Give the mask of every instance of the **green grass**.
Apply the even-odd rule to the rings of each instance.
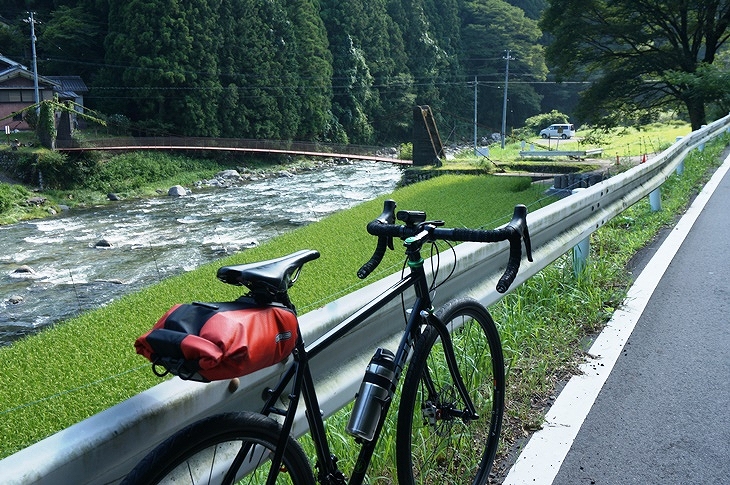
[[[659,153],[673,144],[677,137],[685,136],[692,132],[689,123],[674,120],[664,123],[656,123],[640,127],[622,127],[611,129],[608,133],[594,131],[588,128],[579,129],[575,138],[564,140],[552,139],[546,140],[536,136],[523,141],[515,138],[509,138],[503,149],[498,142],[489,146],[489,158],[474,155],[473,147],[466,148],[457,153],[453,157],[443,161],[442,167],[436,168],[427,165],[423,170],[454,171],[465,171],[472,170],[492,173],[497,170],[531,172],[569,173],[576,170],[587,171],[598,169],[598,164],[578,167],[569,157],[552,157],[548,159],[528,159],[520,156],[520,151],[530,149],[531,144],[537,149],[548,148],[569,151],[581,151],[598,148],[603,148],[602,154],[591,158],[615,161],[617,156],[621,158],[637,157]]]
[[[132,341],[143,332],[174,302],[197,300],[223,300],[238,296],[237,289],[215,282],[214,275],[217,266],[271,257],[305,247],[320,249],[323,257],[307,266],[292,294],[304,312],[342,295],[362,284],[353,274],[372,250],[373,241],[362,228],[382,208],[381,198],[289,234],[269,244],[166,281],[95,312],[89,313],[0,351],[4,370],[0,379],[0,435],[3,443],[0,456],[4,456],[156,384],[147,364],[132,351]],[[686,158],[684,175],[671,177],[662,188],[663,211],[652,213],[645,198],[592,235],[590,264],[580,279],[573,278],[570,252],[490,309],[500,326],[508,369],[508,391],[503,452],[516,440],[541,425],[543,408],[554,392],[555,382],[568,378],[582,359],[584,337],[601,328],[624,297],[632,276],[625,269],[632,256],[662,228],[672,223],[720,162],[718,154],[730,141],[727,137]],[[432,218],[445,219],[449,225],[493,227],[506,221],[515,202],[528,203],[534,211],[541,194],[524,188],[522,181],[506,182],[487,177],[448,176],[400,189],[393,195],[402,209],[425,209]],[[353,448],[351,439],[344,434],[347,413],[339,413],[330,419],[334,447],[340,455]],[[373,468],[372,477],[384,476],[393,463],[387,452],[394,447],[394,437],[388,434],[378,451],[379,466]],[[401,267],[400,255],[391,252],[375,278],[395,271]]]
[[[214,271],[220,266],[274,257],[303,248],[318,249],[322,255],[320,259],[307,265],[291,294],[302,313],[343,295],[381,276],[395,272],[402,266],[402,253],[390,251],[377,273],[364,283],[357,279],[356,271],[372,252],[375,240],[365,232],[365,225],[382,211],[383,197],[336,214],[319,223],[301,228],[269,243],[173,278],[134,294],[126,296],[104,308],[90,312],[0,350],[3,372],[0,376],[0,455],[5,456],[159,383],[142,357],[135,355],[132,345],[135,338],[147,330],[173,303],[195,301],[226,301],[240,296],[240,289],[217,282]],[[400,208],[425,210],[430,217],[446,220],[452,226],[493,227],[508,221],[514,205],[521,202],[534,205],[542,196],[541,192],[517,179],[459,176],[445,176],[430,181],[397,190],[393,195]]]
[[[685,161],[684,175],[670,177],[662,187],[662,211],[652,212],[647,197],[638,202],[591,236],[591,253],[588,266],[579,279],[574,276],[570,251],[489,309],[499,326],[507,368],[506,412],[503,424],[501,448],[498,459],[503,460],[518,439],[525,437],[542,426],[545,408],[554,396],[557,383],[568,379],[575,374],[587,348],[586,340],[602,328],[623,300],[634,276],[626,269],[632,257],[656,236],[661,229],[672,225],[722,161],[719,155],[730,142],[730,135],[709,146],[702,152],[694,151]],[[394,460],[397,395],[370,470],[370,483],[391,484]],[[344,431],[349,418],[349,406],[327,420],[334,453],[345,463],[354,463],[352,440]],[[497,470],[503,465],[498,461]]]
[[[730,142],[727,135],[701,152],[696,150],[685,159],[685,173],[681,176],[673,175],[662,185],[662,211],[652,212],[647,198],[642,199],[592,235],[589,264],[579,279],[574,278],[570,251],[491,308],[495,319],[502,324],[500,329],[508,368],[507,415],[504,428],[505,444],[509,444],[542,425],[543,408],[554,393],[555,384],[570,377],[576,370],[576,365],[582,361],[585,337],[599,331],[623,299],[633,279],[627,268],[632,257],[655,237],[661,229],[672,225],[722,161],[719,155]]]

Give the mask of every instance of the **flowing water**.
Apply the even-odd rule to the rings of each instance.
[[[172,275],[191,270],[202,264],[258,244],[297,227],[319,220],[329,214],[392,191],[401,177],[401,168],[385,163],[359,162],[346,165],[325,166],[311,172],[244,183],[233,187],[196,189],[188,196],[129,200],[87,209],[72,210],[55,217],[0,227],[0,345],[6,345],[19,338],[83,311],[104,305],[123,295]],[[33,273],[16,273],[21,266],[32,268]],[[96,247],[102,239],[111,244],[109,248]]]

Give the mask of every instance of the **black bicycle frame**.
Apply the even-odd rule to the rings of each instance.
[[[398,383],[410,352],[421,332],[421,324],[433,326],[443,341],[446,356],[452,376],[467,405],[471,417],[477,416],[459,373],[448,329],[434,314],[423,262],[420,256],[420,243],[417,249],[411,248],[407,251],[410,273],[308,346],[305,345],[300,334],[294,354],[294,361],[274,388],[266,390],[266,402],[262,409],[264,415],[274,414],[284,416],[281,438],[278,443],[267,483],[274,484],[279,471],[288,437],[292,428],[300,396],[304,399],[309,430],[317,453],[318,480],[323,484],[344,485],[362,485],[389,409],[391,402],[386,402],[372,441],[362,441],[354,470],[348,483],[337,465],[337,459],[331,454],[308,360],[313,358],[374,314],[386,304],[413,286],[416,296],[402,337],[395,354],[395,375],[392,382]],[[287,410],[280,409],[275,406],[293,379]],[[429,393],[436,392],[427,374],[424,378]],[[239,455],[241,463],[247,451],[242,449]]]

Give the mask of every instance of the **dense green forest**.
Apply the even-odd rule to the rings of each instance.
[[[28,20],[29,10],[35,11],[39,73],[43,75],[80,75],[90,88],[84,103],[110,117],[113,126],[126,123],[131,130],[152,130],[183,135],[291,139],[360,143],[410,140],[414,105],[429,104],[437,115],[443,138],[471,137],[476,90],[480,131],[484,135],[500,131],[507,50],[510,54],[508,127],[520,127],[527,117],[556,108],[569,113],[576,96],[568,85],[546,87],[547,69],[537,20],[546,6],[546,0],[228,0],[5,0],[0,11],[5,27],[0,29],[0,54],[30,66],[32,61]]]

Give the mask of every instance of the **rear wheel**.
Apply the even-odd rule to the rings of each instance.
[[[217,415],[194,423],[170,437],[151,452],[128,474],[122,484],[142,484],[146,485],[171,484],[207,485],[228,483],[247,484],[265,484],[271,467],[270,460],[276,449],[282,428],[276,421],[259,414],[243,412]],[[276,484],[311,485],[315,483],[308,460],[297,441],[289,436]],[[245,454],[239,466],[232,466],[234,459],[242,449]],[[233,481],[223,480],[227,473],[233,467],[235,476]]]
[[[400,485],[457,483],[462,484],[483,484],[487,483],[498,445],[504,406],[504,363],[498,331],[488,311],[479,303],[470,299],[452,301],[436,314],[446,326],[451,335],[456,366],[477,414],[470,415],[464,399],[458,389],[446,360],[445,347],[435,329],[430,325],[417,343],[404,381],[398,417],[397,438],[398,477]]]

